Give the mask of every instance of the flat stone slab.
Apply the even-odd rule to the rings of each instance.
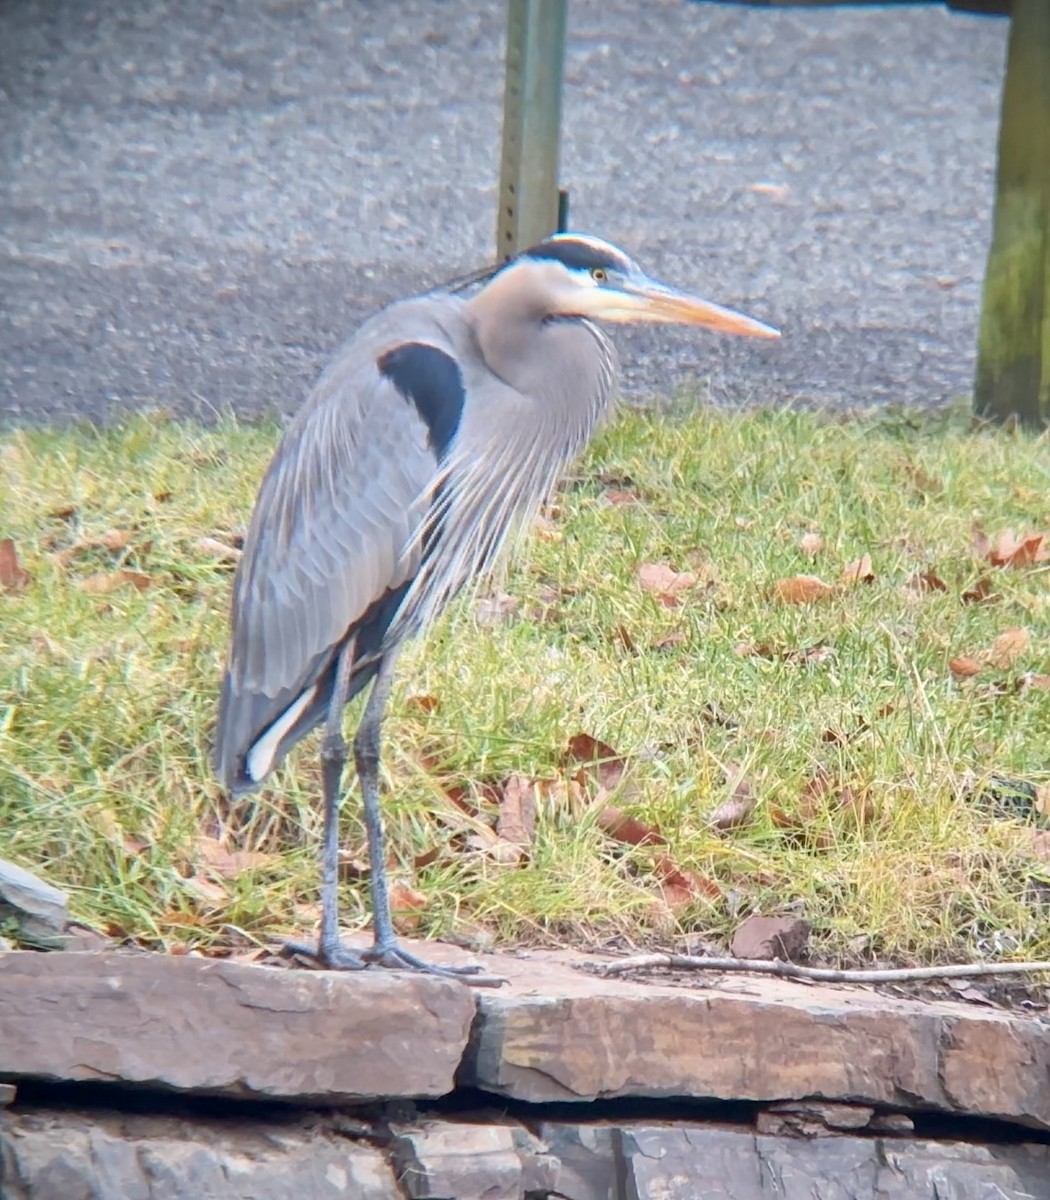
[[[1050,1129],[1050,1023],[1044,1018],[948,1001],[897,999],[855,986],[813,986],[765,977],[698,975],[660,982],[600,978],[577,967],[600,960],[562,951],[485,955],[485,968],[509,981],[500,991],[470,989],[458,982],[399,972],[314,972],[144,953],[0,953],[0,1080],[94,1081],[207,1094],[346,1104],[372,1099],[440,1097],[458,1085],[533,1104],[631,1098],[681,1097],[762,1103],[816,1101],[868,1107],[893,1114],[929,1111],[992,1118],[1037,1129]],[[470,957],[453,947],[407,943],[436,962],[461,962]]]
[[[476,1007],[472,993],[456,981],[381,971],[346,974],[245,966],[226,961],[147,954],[12,952],[0,954],[0,1078],[109,1082],[207,1094],[337,1103],[392,1097],[436,1097],[451,1091]]]
[[[1044,1200],[1050,1199],[1050,1146],[1020,1143],[985,1147],[960,1141],[846,1136],[813,1140],[764,1137],[745,1127],[696,1122],[603,1122],[542,1121],[532,1130],[492,1113],[469,1113],[460,1118],[427,1118],[387,1133],[381,1127],[299,1115],[257,1121],[63,1110],[0,1114],[0,1192],[6,1200],[286,1200],[531,1200],[544,1195],[586,1200],[922,1200]]]
[[[857,987],[810,986],[771,978],[700,976],[678,985],[596,978],[571,969],[558,955],[537,955],[532,959],[495,958],[491,968],[511,978],[511,987],[479,996],[480,1015],[460,1083],[532,1103],[635,1097],[677,1097],[761,1101],[811,1098],[996,1118],[1036,1128],[1050,1128],[1050,1026],[1041,1019],[955,1003],[896,999]]]

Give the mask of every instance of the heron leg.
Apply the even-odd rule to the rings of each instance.
[[[361,790],[369,853],[371,894],[374,922],[374,944],[362,954],[366,962],[386,967],[413,970],[450,978],[468,977],[466,981],[478,986],[500,986],[504,980],[481,975],[478,966],[446,967],[428,963],[400,947],[391,914],[386,866],[383,825],[379,799],[378,780],[381,751],[381,730],[383,717],[393,680],[396,648],[384,656],[354,739],[354,758]]]
[[[341,944],[339,936],[338,901],[338,853],[339,847],[338,818],[342,782],[347,755],[347,748],[343,730],[343,715],[349,690],[354,658],[355,640],[351,637],[343,647],[336,665],[332,692],[327,713],[321,750],[324,811],[321,900],[322,910],[320,934],[317,949],[291,944],[286,947],[288,952],[310,956],[331,969],[360,970],[368,966],[362,957]]]

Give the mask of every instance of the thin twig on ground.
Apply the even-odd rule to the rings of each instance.
[[[867,969],[841,969],[809,967],[781,960],[755,960],[728,958],[714,958],[657,953],[636,956],[604,965],[597,970],[600,975],[613,976],[654,968],[757,973],[816,982],[875,983],[890,983],[937,979],[974,978],[1015,974],[1050,973],[1050,961],[1005,963],[963,964],[909,968]]]

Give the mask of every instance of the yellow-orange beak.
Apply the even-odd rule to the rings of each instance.
[[[588,311],[584,315],[616,323],[677,323],[698,326],[722,333],[776,340],[781,336],[779,330],[749,317],[700,298],[677,291],[644,276],[635,276],[617,281],[615,285],[595,288],[587,293],[585,305]]]

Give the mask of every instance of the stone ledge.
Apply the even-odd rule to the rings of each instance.
[[[0,953],[0,1080],[92,1081],[187,1092],[345,1105],[378,1098],[437,1097],[459,1085],[530,1103],[642,1097],[759,1102],[819,1099],[905,1112],[934,1111],[1050,1130],[1050,1029],[1043,1019],[956,1003],[894,999],[858,988],[807,985],[756,977],[691,978],[678,984],[602,979],[575,969],[583,956],[554,952],[487,955],[486,967],[510,980],[501,991],[471,991],[456,982],[407,974],[310,972],[144,953]],[[466,956],[450,947],[428,946],[431,958],[459,962]]]
[[[68,1111],[12,1113],[0,1116],[0,1192],[6,1200],[282,1200],[297,1196],[313,1200],[535,1200],[541,1196],[591,1200],[694,1200],[700,1195],[728,1200],[1042,1200],[1050,1199],[1050,1145],[1016,1144],[985,1147],[964,1142],[842,1136],[812,1140],[765,1137],[745,1128],[701,1122],[541,1121],[531,1130],[492,1113],[465,1114],[459,1118],[425,1117],[392,1133],[360,1123],[350,1130],[331,1118],[295,1117],[260,1122]]]
[[[499,962],[498,969],[512,978],[512,988],[478,996],[480,1012],[459,1083],[519,1100],[536,1103],[626,1097],[692,1097],[706,1099],[764,1101],[817,1098],[902,1109],[994,1118],[1034,1128],[1050,1129],[1050,1026],[1039,1019],[950,1002],[898,1000],[856,987],[809,986],[770,978],[725,977],[715,986],[679,986],[596,978],[567,968],[561,955],[537,955],[531,970],[524,961]]]
[[[0,955],[0,1079],[118,1083],[194,1093],[343,1104],[376,1098],[439,1096],[451,1091],[475,1012],[474,996],[457,982],[438,978],[377,972],[346,974],[244,966],[225,961],[143,954],[14,951]]]

